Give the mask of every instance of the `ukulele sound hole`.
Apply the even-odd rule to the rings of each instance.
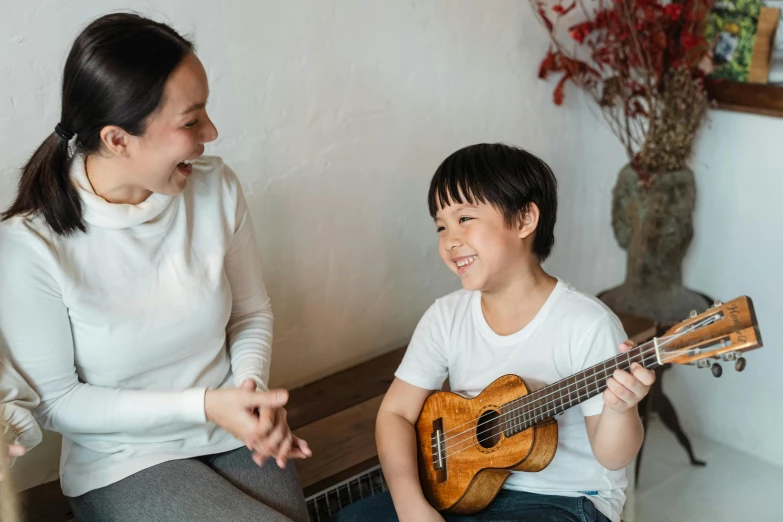
[[[479,445],[488,449],[494,447],[500,440],[500,436],[502,431],[500,425],[500,414],[494,410],[486,410],[479,418],[476,435]]]

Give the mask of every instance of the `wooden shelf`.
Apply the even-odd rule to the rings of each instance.
[[[769,77],[770,65],[774,44],[775,36],[779,23],[781,10],[777,8],[761,7],[753,51],[753,56],[747,83],[734,82],[721,79],[707,79],[707,91],[711,100],[716,101],[716,107],[720,109],[779,117],[783,117],[783,86],[770,85],[765,83]]]
[[[717,103],[716,108],[726,110],[736,111],[778,117],[783,117],[783,86],[753,83],[744,83],[721,80],[707,80],[707,88],[709,97]]]

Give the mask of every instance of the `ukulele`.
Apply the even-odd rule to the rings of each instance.
[[[702,368],[713,366],[713,373],[721,369],[710,360],[734,361],[737,372],[745,368],[742,352],[763,346],[751,298],[742,296],[724,304],[719,302],[702,314],[691,312],[689,319],[674,326],[663,336],[531,393],[522,379],[515,375],[506,375],[497,379],[472,400],[450,392],[439,392],[427,397],[416,425],[418,470],[425,497],[436,510],[457,514],[473,514],[482,510],[493,500],[512,471],[533,472],[543,470],[554,458],[558,442],[557,415],[604,391],[607,380],[616,369],[629,370],[632,362],[636,362],[649,369],[665,364],[692,364]]]

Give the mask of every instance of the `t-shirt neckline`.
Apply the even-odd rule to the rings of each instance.
[[[483,336],[487,338],[493,344],[506,346],[518,343],[529,337],[547,317],[554,304],[565,289],[565,285],[563,281],[558,278],[556,285],[542,306],[531,321],[520,330],[509,335],[498,335],[488,324],[482,310],[481,301],[481,292],[474,292],[470,304],[472,311],[473,318]]]

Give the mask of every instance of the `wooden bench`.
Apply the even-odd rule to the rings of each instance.
[[[313,457],[296,463],[300,479],[306,498],[378,464],[374,433],[376,413],[384,394],[393,380],[393,375],[404,354],[404,346],[350,368],[290,391],[288,410],[288,422],[295,434],[307,440],[313,451]],[[72,518],[67,501],[61,492],[58,480],[24,491],[20,496],[29,522],[65,522]],[[629,317],[621,317],[626,333],[638,343],[650,339],[655,331],[653,323],[644,319]]]

